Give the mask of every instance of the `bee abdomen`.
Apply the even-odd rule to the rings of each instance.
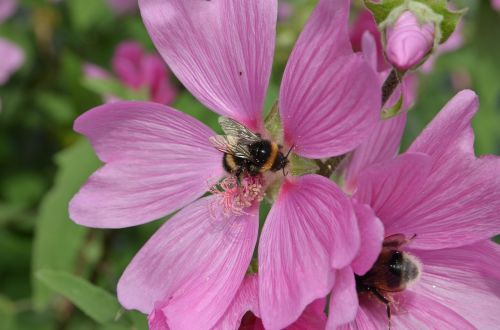
[[[263,164],[260,170],[261,173],[265,172],[274,168],[276,163],[278,159],[279,148],[277,144],[275,143],[269,143],[270,149],[267,158]]]
[[[233,173],[238,169],[238,165],[237,164],[234,156],[230,154],[226,153],[225,152],[223,159],[223,168],[229,173]]]

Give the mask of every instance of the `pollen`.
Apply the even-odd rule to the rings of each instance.
[[[263,178],[260,174],[256,176],[243,176],[238,184],[238,178],[232,176],[225,177],[221,182],[211,187],[210,192],[217,197],[215,199],[215,204],[222,206],[224,216],[228,217],[236,214],[236,216],[246,214],[245,210],[254,204],[262,201],[264,197]]]

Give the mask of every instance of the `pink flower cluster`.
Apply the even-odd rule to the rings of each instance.
[[[113,56],[112,63],[113,72],[122,84],[128,88],[138,91],[144,88],[148,94],[151,101],[164,104],[168,104],[172,102],[177,94],[177,90],[170,81],[170,73],[159,55],[146,53],[141,45],[134,41],[125,41],[118,45]],[[113,78],[113,75],[104,69],[91,63],[84,64],[83,70],[86,77],[91,79],[104,80]],[[112,102],[120,100],[116,95],[103,95],[107,102]]]
[[[25,56],[24,52],[20,47],[8,40],[0,37],[0,85],[5,84],[10,79],[11,75],[17,71],[21,67],[25,60]],[[0,0],[0,24],[1,24],[15,13],[17,6],[17,0]]]
[[[216,133],[202,123],[166,105],[149,102],[115,102],[99,106],[78,117],[74,129],[89,138],[104,166],[93,174],[69,204],[70,218],[81,225],[103,228],[120,228],[142,224],[176,212],[150,239],[129,264],[118,284],[118,297],[123,307],[148,314],[150,329],[247,329],[422,328],[495,328],[500,320],[497,310],[500,305],[500,248],[488,240],[499,232],[500,219],[500,159],[494,156],[474,157],[471,121],[479,106],[476,94],[465,90],[454,97],[403,154],[397,155],[406,120],[404,113],[389,120],[381,121],[381,82],[388,75],[377,52],[376,39],[366,34],[361,38],[363,54],[353,52],[348,30],[349,2],[345,0],[320,0],[301,34],[288,61],[281,84],[278,105],[282,128],[282,150],[292,149],[295,158],[319,160],[343,156],[339,184],[317,173],[294,175],[270,171],[237,178],[223,170],[223,154],[208,142]],[[184,86],[205,106],[244,125],[249,130],[269,139],[261,112],[272,67],[278,7],[276,0],[140,0],[139,5],[145,25],[160,54]],[[264,198],[273,203],[263,225],[259,230],[259,204]],[[408,95],[406,108],[413,102],[412,89],[404,84],[396,93]]]

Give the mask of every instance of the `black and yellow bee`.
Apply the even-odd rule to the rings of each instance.
[[[258,134],[252,132],[241,124],[227,117],[219,117],[219,123],[225,134],[211,137],[210,141],[215,148],[224,153],[223,160],[223,167],[229,173],[238,177],[242,174],[246,174],[253,176],[270,171],[274,172],[282,170],[285,176],[284,168],[288,165],[288,155],[290,151],[285,156],[281,151],[282,147],[276,143],[272,141],[264,139]]]
[[[400,250],[401,246],[414,238],[408,239],[402,234],[388,236],[384,241],[382,250],[377,260],[373,266],[365,275],[359,276],[355,275],[356,281],[356,286],[358,294],[368,293],[373,295],[386,305],[386,310],[389,321],[389,327],[390,329],[391,309],[391,301],[385,294],[399,292],[404,290],[420,276],[421,270],[420,262],[412,255]]]

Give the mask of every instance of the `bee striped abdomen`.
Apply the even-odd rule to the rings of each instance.
[[[273,168],[275,164],[278,159],[278,155],[279,149],[278,145],[275,143],[271,143],[271,148],[269,156],[265,162],[262,166],[260,170],[261,174]]]
[[[223,166],[226,172],[231,173],[235,172],[238,168],[238,164],[237,166],[235,158],[233,155],[226,153],[225,152],[223,159]]]

